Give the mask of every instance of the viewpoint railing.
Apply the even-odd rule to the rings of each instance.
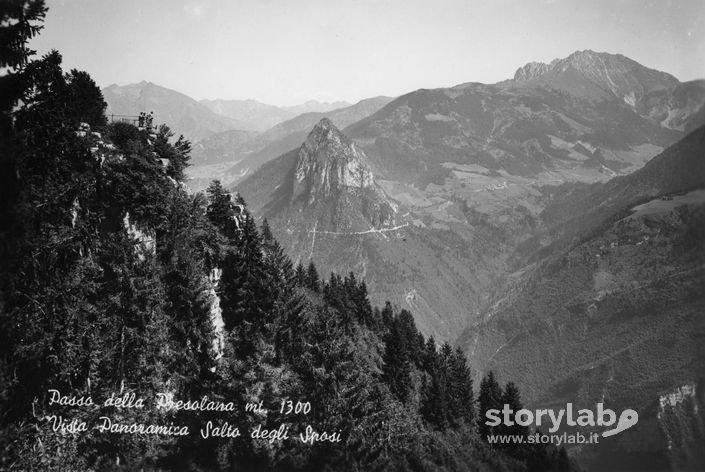
[[[133,124],[131,125],[137,126],[139,122],[140,118],[138,115],[129,115],[111,114],[107,116],[110,123],[117,123],[115,122]]]
[[[130,115],[114,114],[106,115],[110,123],[126,123],[137,127],[142,130],[150,131],[157,128],[156,124],[154,122],[154,117],[153,113],[141,113],[138,115]]]

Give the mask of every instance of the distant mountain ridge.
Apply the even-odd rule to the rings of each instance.
[[[350,136],[364,147],[379,175],[396,180],[424,183],[450,175],[443,162],[481,166],[495,173],[552,180],[597,181],[635,170],[665,147],[705,121],[705,80],[681,84],[671,75],[647,68],[624,56],[590,51],[580,51],[548,64],[532,63],[518,69],[514,79],[493,85],[465,84],[447,89],[419,90],[384,104],[384,110],[368,109],[365,116],[355,116],[361,121],[342,121],[337,116],[327,115]],[[238,162],[228,172],[235,182],[252,172],[265,162],[298,146],[310,129],[323,114],[306,114],[275,126],[236,152]]]
[[[314,125],[323,118],[328,117],[341,127],[357,121],[371,114],[392,100],[390,97],[375,97],[363,100],[352,106],[326,112],[317,112],[305,113],[278,124],[263,132],[251,135],[246,140],[243,132],[230,131],[211,136],[195,143],[192,162],[194,166],[188,171],[192,177],[188,184],[193,191],[203,190],[213,178],[217,178],[228,186],[232,185],[253,172],[263,164],[301,145]],[[197,166],[203,166],[202,170]]]
[[[390,97],[374,97],[360,101],[353,105],[338,109],[325,112],[312,112],[303,114],[274,126],[261,134],[241,148],[242,161],[236,163],[228,172],[232,179],[236,181],[256,169],[264,163],[300,145],[306,138],[313,126],[324,118],[328,118],[338,127],[343,128],[372,114],[394,99]]]
[[[233,100],[218,99],[214,100],[201,100],[200,102],[216,113],[248,124],[248,129],[259,131],[264,131],[280,123],[305,113],[320,112],[326,112],[337,109],[352,106],[348,103],[340,101],[331,103],[321,102],[310,100],[302,104],[293,106],[279,106],[269,105],[252,99],[244,100]]]
[[[217,99],[213,100],[201,100],[200,102],[214,112],[221,115],[247,123],[253,131],[263,131],[281,122],[291,118],[293,114],[287,110],[271,105],[265,104],[255,100],[232,100]]]
[[[202,104],[183,94],[149,82],[144,81],[134,84],[119,86],[114,84],[102,89],[103,96],[108,105],[106,115],[127,115],[135,116],[142,112],[154,112],[156,124],[166,123],[177,134],[181,134],[192,142],[196,142],[215,133],[235,129],[242,129],[248,127],[245,123],[214,113]]]
[[[575,95],[594,100],[603,100],[613,97],[620,99],[641,115],[657,120],[663,127],[688,131],[693,129],[703,123],[702,117],[693,125],[687,126],[688,118],[702,109],[705,99],[702,90],[705,86],[702,81],[682,83],[670,74],[646,67],[631,59],[620,54],[599,53],[589,50],[575,52],[564,59],[555,59],[550,64],[531,62],[517,69],[513,79],[502,84],[513,85],[521,83],[525,86],[545,86],[566,91]]]
[[[636,101],[651,92],[670,89],[679,83],[678,79],[667,73],[648,68],[627,57],[619,54],[600,53],[588,50],[574,52],[566,58],[553,60],[550,64],[538,63],[530,63],[518,69],[513,77],[516,82],[541,78],[545,79],[554,78],[571,70],[576,71],[595,83],[600,85],[611,91],[617,97],[625,99],[625,102]]]
[[[327,112],[352,106],[352,104],[346,101],[324,102],[320,102],[316,100],[309,100],[302,104],[290,106],[282,106],[281,108],[290,112],[295,116],[306,113],[310,113]]]
[[[375,114],[351,126],[345,133],[362,143],[380,175],[417,183],[426,183],[432,174],[439,181],[450,173],[443,169],[444,162],[480,166],[490,171],[524,177],[549,177],[567,180],[593,181],[632,171],[689,131],[705,123],[705,86],[699,81],[682,84],[671,75],[647,68],[624,56],[582,51],[548,64],[530,63],[518,69],[514,79],[491,85],[468,83],[449,88],[428,90],[422,89],[400,97]]]
[[[198,101],[180,92],[146,81],[121,86],[113,84],[101,90],[108,105],[107,115],[122,115],[135,116],[142,112],[154,112],[156,123],[167,123],[178,134],[182,134],[194,144],[215,134],[233,130],[249,132],[262,132],[280,123],[305,113],[324,113],[351,106],[348,102],[339,101],[330,103],[311,100],[299,105],[280,107],[269,105],[253,100],[204,100]]]

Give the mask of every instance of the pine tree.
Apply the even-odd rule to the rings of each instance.
[[[435,340],[433,336],[429,336],[424,346],[422,367],[426,372],[430,374],[436,368],[437,358],[436,345]]]
[[[222,265],[222,276],[217,290],[226,330],[231,331],[239,338],[237,352],[241,356],[249,357],[255,354],[255,347],[274,320],[277,300],[277,287],[270,284],[262,246],[262,241],[254,221],[247,209],[243,207],[239,230],[233,248],[226,253]],[[240,202],[244,203],[243,199],[237,198]]]
[[[12,115],[13,108],[32,86],[22,72],[22,68],[26,65],[34,51],[29,49],[29,40],[38,34],[43,27],[42,23],[47,11],[43,0],[19,1],[3,2],[0,7],[0,69],[4,71],[0,76],[0,148],[0,202],[0,234],[13,227],[15,219],[12,214],[18,199],[20,182],[17,173],[19,145],[13,124]],[[0,258],[5,261],[9,260],[13,251],[2,244]]]
[[[422,361],[423,347],[423,340],[419,345],[419,333],[416,327],[413,315],[408,310],[402,309],[397,318],[399,325],[399,329],[404,340],[404,348],[407,353],[407,355],[413,365],[420,366]]]
[[[501,405],[508,405],[511,410],[515,412],[523,409],[523,405],[522,405],[519,391],[514,382],[509,381],[505,386],[502,397]],[[504,426],[502,434],[519,435],[525,435],[528,431],[527,427],[519,425],[515,423],[513,426]]]
[[[310,289],[315,292],[320,292],[320,280],[318,272],[313,261],[310,261],[306,273],[306,286]]]
[[[158,128],[154,142],[154,151],[159,159],[164,159],[168,161],[168,166],[166,170],[167,175],[178,182],[182,182],[185,177],[184,173],[190,159],[191,143],[182,136],[181,134],[173,145],[170,141],[174,134],[167,125],[162,124]],[[221,186],[219,190],[214,187],[213,191],[224,193]]]
[[[300,287],[304,287],[306,284],[306,271],[301,261],[299,261],[296,266],[295,271],[295,277],[296,285]]]
[[[169,371],[180,374],[190,396],[196,397],[205,393],[200,391],[200,387],[209,376],[210,369],[214,364],[213,342],[214,336],[208,293],[207,278],[210,271],[209,263],[218,243],[215,228],[206,217],[204,197],[200,194],[190,198],[182,189],[174,189],[166,203],[167,213],[167,223],[160,228],[157,236],[158,244],[158,254],[163,270],[163,278],[166,292],[165,305],[171,321],[169,331],[175,351]]]
[[[392,305],[389,301],[386,301],[384,307],[381,312],[382,324],[385,328],[390,326],[394,315],[394,311]]]
[[[305,329],[303,324],[306,313],[306,299],[301,293],[292,291],[282,301],[282,305],[277,307],[277,313],[275,318],[274,335],[274,341],[277,357],[277,361],[281,363],[287,360],[293,359],[302,354],[304,350],[304,345],[303,334]]]
[[[445,368],[449,368],[453,354],[453,350],[449,342],[445,341],[441,347],[440,352],[441,361]]]
[[[357,318],[364,326],[372,327],[375,325],[375,321],[371,304],[369,300],[368,292],[366,282],[361,281],[354,289],[353,296],[353,302],[357,316]]]
[[[209,219],[220,231],[228,240],[234,240],[237,233],[237,226],[234,221],[235,215],[231,198],[229,193],[227,193],[219,180],[213,180],[209,186],[207,192],[209,203],[207,213]]]
[[[292,261],[286,254],[277,240],[272,239],[268,242],[263,240],[264,252],[264,262],[267,279],[272,292],[277,297],[289,294],[296,282]]]
[[[520,400],[520,396],[517,386],[512,382],[508,382],[506,385],[501,397],[501,406],[508,405],[511,410],[515,412],[523,408]],[[494,428],[494,434],[517,437],[524,436],[528,433],[528,428],[520,425],[515,422],[511,425],[507,425],[502,423]],[[526,452],[527,448],[521,444],[510,443],[498,445],[500,448],[505,450],[511,455],[519,458]]]
[[[28,63],[30,58],[35,53],[29,47],[29,41],[41,31],[47,10],[44,0],[14,0],[3,2],[0,8],[0,51],[0,69],[7,69],[7,73],[0,76],[0,90],[3,90],[0,101],[0,110],[2,114],[2,128],[9,126],[9,114],[28,86],[21,74],[22,68]]]
[[[67,86],[67,96],[66,101],[72,105],[67,114],[66,119],[77,127],[79,123],[84,122],[89,124],[93,129],[104,127],[107,123],[105,112],[107,104],[103,98],[102,93],[100,89],[88,73],[74,69],[66,76]]]
[[[567,453],[564,447],[561,447],[557,454],[557,457],[554,462],[555,464],[553,469],[557,472],[569,472],[571,469],[571,463]]]
[[[1,383],[10,387],[0,395],[2,418],[21,421],[27,410],[13,411],[17,396],[45,400],[47,388],[57,388],[72,394],[98,394],[117,388],[149,394],[163,389],[171,346],[170,325],[164,310],[165,293],[158,260],[128,230],[125,221],[150,233],[161,220],[154,209],[157,201],[163,214],[167,182],[147,163],[151,150],[136,135],[124,141],[130,148],[120,150],[131,159],[107,161],[102,169],[90,149],[90,137],[76,136],[76,123],[86,121],[100,125],[105,102],[89,75],[76,71],[63,74],[60,54],[54,52],[25,66],[22,77],[29,82],[21,106],[15,113],[15,125],[22,138],[14,156],[15,170],[21,177],[14,202],[16,215],[20,216],[24,226],[13,235],[16,252],[10,267],[13,275],[2,279],[4,309],[0,318],[3,345]],[[149,456],[154,440],[126,436],[109,441],[101,440],[95,450],[82,442],[85,457],[92,455],[100,468],[100,455],[116,453],[139,460]],[[89,465],[72,462],[71,451],[77,451],[76,439],[58,441],[40,431],[36,439],[42,443],[40,456],[49,461],[63,457],[60,469],[85,470]],[[48,461],[36,466],[21,461],[12,467],[49,471],[53,467]],[[16,444],[33,444],[33,431],[24,431]],[[187,277],[183,287],[197,287],[198,278]],[[2,454],[0,468],[13,458]],[[71,412],[71,416],[91,413]],[[13,360],[6,364],[11,352]]]
[[[474,420],[474,407],[473,384],[470,370],[466,362],[466,357],[460,348],[457,348],[450,358],[448,370],[449,420],[452,424],[458,425],[462,420],[471,425]]]
[[[485,424],[488,420],[486,414],[488,410],[495,409],[501,411],[503,407],[502,399],[503,393],[496,379],[493,371],[490,371],[481,381],[478,399],[478,427],[481,438],[486,442],[488,435],[498,434],[497,427],[492,427]]]
[[[274,238],[270,227],[268,222],[266,218],[264,218],[260,227],[260,231],[262,236],[263,243],[266,245],[272,244],[274,242]]]
[[[401,323],[397,317],[392,322],[388,333],[384,336],[385,348],[383,358],[383,378],[388,385],[392,393],[402,402],[407,402],[412,387],[411,378],[412,364],[407,347],[407,341],[401,328]]]
[[[447,387],[447,373],[439,358],[437,364],[438,368],[431,372],[429,380],[424,380],[424,384],[422,390],[422,402],[420,411],[426,421],[437,429],[444,430],[449,427],[449,401]]]

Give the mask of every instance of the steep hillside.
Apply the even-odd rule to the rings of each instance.
[[[679,84],[667,91],[659,90],[648,94],[642,99],[638,110],[643,114],[659,122],[665,127],[689,132],[705,124],[705,80],[698,80]]]
[[[257,132],[253,131],[229,130],[214,134],[200,141],[193,145],[192,158],[193,164],[198,165],[229,161],[233,159],[233,151],[257,136]]]
[[[517,257],[528,256],[535,259],[550,253],[558,247],[563,247],[576,239],[590,233],[606,219],[620,210],[655,197],[705,187],[705,160],[702,153],[705,148],[705,127],[702,127],[669,148],[646,164],[643,168],[629,175],[617,177],[603,184],[572,186],[564,186],[552,192],[550,201],[540,216],[544,229],[525,242],[519,249]]]
[[[512,282],[477,324],[466,330],[458,340],[475,366],[481,370],[496,369],[516,378],[529,404],[536,407],[579,401],[582,406],[604,401],[614,409],[634,408],[641,418],[635,428],[588,451],[574,451],[596,470],[616,462],[630,469],[658,470],[668,466],[689,470],[702,469],[705,459],[697,446],[702,440],[702,393],[705,353],[702,341],[705,334],[705,256],[705,129],[699,129],[648,163],[637,173],[599,185],[593,185],[555,201],[570,218],[559,224],[565,244],[550,247],[543,258],[512,274]],[[545,212],[560,213],[551,205]]]
[[[350,127],[346,132],[364,146],[379,172],[386,176],[422,186],[431,182],[441,182],[450,173],[444,169],[444,164],[479,166],[504,179],[530,178],[542,182],[598,181],[637,169],[666,146],[677,140],[683,134],[663,127],[631,110],[629,106],[615,100],[595,103],[551,88],[492,86],[473,84],[445,90],[421,90],[399,98],[374,115]]]
[[[518,182],[523,178],[546,184],[605,181],[614,176],[630,173],[702,122],[705,91],[700,81],[681,84],[671,75],[647,68],[624,56],[583,51],[547,64],[530,63],[519,69],[513,79],[493,85],[470,83],[444,89],[420,90],[400,97],[373,115],[347,128],[345,132],[364,147],[381,177],[412,183],[423,188],[430,182],[441,183],[451,177],[450,166],[471,166],[495,177],[495,184]],[[471,187],[479,172],[466,172],[465,179]]]

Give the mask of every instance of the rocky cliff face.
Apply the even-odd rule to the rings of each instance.
[[[537,62],[530,62],[519,68],[516,72],[514,78],[515,81],[529,80],[540,76],[550,70],[551,66],[548,64]]]
[[[287,217],[287,227],[300,226],[302,231],[315,227],[320,231],[353,232],[368,231],[394,224],[394,216],[398,207],[376,183],[367,157],[363,151],[344,135],[329,119],[324,118],[314,126],[305,141],[300,147],[269,163],[235,188],[250,202],[254,210],[263,209],[262,213],[270,219]]]
[[[705,80],[697,80],[680,84],[668,91],[659,91],[651,93],[644,98],[639,106],[642,114],[658,122],[665,128],[689,132],[705,124]]]
[[[658,423],[664,435],[667,446],[669,460],[672,470],[703,470],[705,466],[705,452],[701,446],[705,440],[705,414],[703,410],[703,395],[694,383],[687,383],[676,387],[660,395],[657,415]]]
[[[372,172],[367,162],[367,158],[360,149],[337,129],[329,119],[324,118],[313,129],[299,151],[295,173],[294,194],[294,199],[305,198],[309,204],[314,202],[318,199],[326,198],[344,189],[369,189],[374,190],[375,184]]]

